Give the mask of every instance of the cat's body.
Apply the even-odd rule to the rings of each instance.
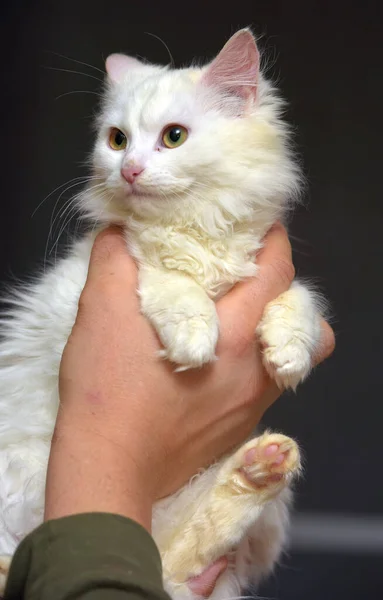
[[[85,191],[81,199],[85,212],[102,223],[119,222],[125,227],[128,247],[139,265],[139,290],[143,312],[154,325],[164,346],[163,354],[181,369],[200,366],[214,359],[219,327],[214,301],[242,278],[258,273],[253,254],[261,247],[263,235],[275,220],[284,217],[289,199],[297,192],[299,176],[289,151],[287,131],[280,118],[280,103],[270,85],[260,76],[258,52],[250,32],[244,29],[233,37],[210,67],[170,71],[115,54],[106,61],[109,78],[93,158],[93,173],[96,184]],[[162,554],[165,585],[175,599],[194,598],[186,582],[222,555],[231,555],[230,565],[220,577],[211,598],[229,599],[271,570],[285,542],[291,478],[299,469],[299,452],[293,440],[276,434],[263,434],[199,476],[177,494],[156,504],[153,515],[153,534]],[[75,319],[78,300],[85,282],[93,234],[75,243],[70,254],[36,284],[14,297],[13,319],[3,324],[4,340],[0,347],[0,554],[12,554],[18,541],[42,521],[46,467],[58,403],[57,377],[62,351]],[[289,291],[268,306],[258,330],[264,349],[264,365],[281,387],[293,387],[309,373],[312,355],[319,342],[320,324],[314,295],[296,282]],[[277,455],[267,456],[270,445],[278,448]],[[279,464],[274,461],[283,454],[284,460]],[[277,471],[281,478],[269,477]]]

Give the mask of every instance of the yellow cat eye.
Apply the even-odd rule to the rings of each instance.
[[[123,150],[126,148],[127,144],[127,138],[125,134],[123,132],[116,128],[112,128],[110,132],[109,139],[109,146],[114,150]]]
[[[180,125],[169,125],[164,131],[162,137],[162,141],[166,148],[172,149],[181,146],[186,140],[188,136],[188,132],[186,128]]]

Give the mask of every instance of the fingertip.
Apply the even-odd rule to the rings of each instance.
[[[287,236],[287,232],[285,226],[283,225],[281,221],[278,220],[273,223],[273,224],[269,229],[267,235],[276,231],[277,232],[282,233]]]
[[[111,264],[121,264],[121,258],[125,268],[136,267],[133,258],[129,255],[126,241],[122,227],[116,225],[112,225],[103,230],[96,236],[91,253],[88,277],[106,270],[110,271]]]
[[[335,335],[333,330],[327,322],[323,320],[322,325],[322,350],[324,358],[327,358],[334,352],[336,345]]]
[[[121,226],[115,225],[111,225],[99,232],[96,237],[94,242],[92,252],[95,253],[101,253],[105,252],[107,256],[109,250],[119,249],[123,249],[126,253],[126,243],[123,234],[123,230]]]
[[[321,325],[321,339],[319,349],[314,359],[315,366],[319,364],[328,358],[334,351],[336,346],[335,335],[333,330],[329,324],[324,320],[322,320]]]

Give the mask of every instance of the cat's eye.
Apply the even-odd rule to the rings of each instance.
[[[188,132],[186,128],[180,125],[169,125],[164,131],[162,135],[162,141],[164,146],[170,149],[178,147],[183,144],[186,140],[188,136]]]
[[[127,144],[127,138],[125,134],[123,132],[116,128],[112,128],[110,132],[109,139],[109,146],[114,150],[123,150],[126,148]]]

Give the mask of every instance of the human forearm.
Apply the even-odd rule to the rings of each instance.
[[[133,451],[128,443],[122,445],[118,439],[112,439],[105,430],[102,435],[91,423],[85,423],[85,416],[89,421],[90,415],[79,417],[75,408],[67,405],[64,413],[59,415],[53,439],[47,477],[45,516],[45,520],[54,519],[78,513],[97,512],[107,512],[129,517],[142,525],[149,531],[151,530],[152,499],[147,488],[147,482],[143,481]]]

